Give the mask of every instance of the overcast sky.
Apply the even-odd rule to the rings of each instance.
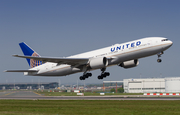
[[[47,77],[25,76],[21,73],[5,73],[2,71],[9,69],[29,69],[28,62],[24,59],[12,57],[13,54],[17,54],[21,55],[23,54],[18,44],[21,42],[25,42],[30,46],[38,53],[42,56],[60,57],[64,57],[109,46],[118,43],[122,43],[146,37],[165,37],[174,42],[173,46],[162,55],[162,63],[157,63],[157,55],[140,59],[139,58],[140,63],[136,68],[126,69],[116,66],[107,68],[107,70],[111,75],[104,80],[113,81],[115,80],[120,81],[126,78],[140,78],[161,77],[180,77],[180,50],[180,1],[178,0],[28,0],[0,0],[0,59],[0,83],[14,83],[14,81],[19,83],[30,82],[54,82],[60,80],[62,85],[63,83],[70,84],[78,82],[83,84],[84,82],[79,80],[79,77],[84,73],[79,73],[62,77]],[[86,83],[102,83],[103,80],[98,80],[97,77],[101,73],[99,69],[95,71],[92,71],[93,76],[85,80]]]

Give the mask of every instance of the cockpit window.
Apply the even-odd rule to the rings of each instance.
[[[170,41],[168,39],[164,39],[161,41]]]

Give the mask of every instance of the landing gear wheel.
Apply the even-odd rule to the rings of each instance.
[[[85,77],[82,76],[78,79],[82,80],[85,80]]]
[[[102,74],[101,77],[104,78],[107,76],[104,74]]]
[[[102,72],[100,73],[102,74],[97,77],[99,80],[105,78],[111,74],[109,72],[105,72],[106,68],[102,68],[101,70]]]
[[[158,64],[159,63],[163,61],[160,59],[157,60]]]
[[[98,76],[98,79],[101,79],[101,76]]]
[[[88,78],[90,76],[86,75],[83,75],[84,78]]]
[[[79,77],[80,80],[85,80],[87,78],[92,76],[92,73],[85,73],[84,75]]]
[[[100,75],[98,77],[99,80],[104,78]]]
[[[108,72],[103,73],[107,76],[110,76],[110,73]]]
[[[92,76],[92,73],[86,73],[87,76],[90,77]]]

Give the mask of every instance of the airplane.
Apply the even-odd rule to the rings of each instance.
[[[135,67],[140,64],[139,63],[138,59],[154,55],[158,56],[157,62],[161,62],[162,60],[160,58],[164,51],[171,47],[173,44],[173,42],[163,37],[146,37],[148,38],[144,38],[124,43],[120,44],[116,44],[111,46],[100,49],[95,50],[67,57],[42,57],[24,42],[20,43],[19,44],[24,54],[24,56],[20,55],[13,55],[14,57],[25,58],[29,64],[30,68],[29,70],[7,70],[4,72],[24,72],[24,75],[37,76],[64,76],[80,72],[83,72],[83,75],[79,77],[80,80],[84,80],[93,75],[89,72],[93,70],[99,69],[101,70],[101,74],[97,77],[99,80],[105,78],[111,74],[108,72],[106,72],[106,68],[110,66],[117,65],[126,69],[129,68]]]

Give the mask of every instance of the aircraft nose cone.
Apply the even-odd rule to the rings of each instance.
[[[169,41],[170,46],[174,45],[173,44],[173,42],[171,41]]]
[[[164,48],[166,49],[170,48],[173,44],[173,42],[169,40],[167,44],[166,44]]]

